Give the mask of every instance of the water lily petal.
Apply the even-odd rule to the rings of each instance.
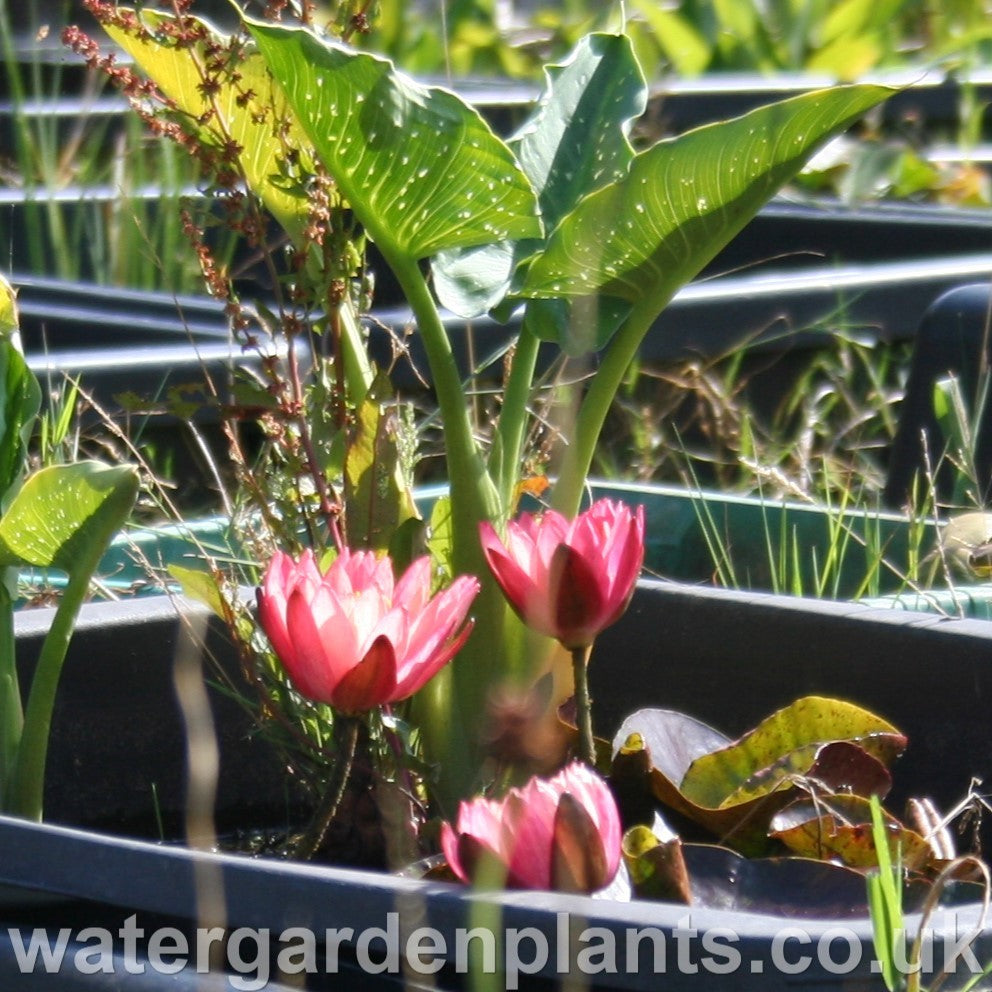
[[[579,800],[568,792],[561,796],[557,807],[553,832],[551,874],[553,887],[558,891],[578,893],[591,892],[603,888],[612,877],[607,878],[608,867],[603,842],[595,822],[588,811]]]
[[[513,609],[535,630],[558,639],[570,649],[589,645],[602,629],[616,621],[627,607],[644,560],[644,516],[642,506],[634,513],[623,503],[600,499],[572,522],[551,509],[538,516],[525,513],[507,525],[505,544],[489,524],[480,525],[480,537],[487,563]]]
[[[394,690],[396,681],[396,659],[392,644],[386,637],[378,637],[362,660],[339,680],[333,691],[331,703],[344,713],[357,713],[364,712],[389,700]]]
[[[566,545],[559,545],[551,562],[549,587],[550,593],[549,601],[555,605],[555,636],[568,648],[584,647],[592,642],[602,626],[605,593],[600,575],[579,552]]]
[[[420,688],[460,649],[471,628],[465,617],[480,586],[475,578],[463,577],[432,598],[430,559],[418,559],[395,584],[390,557],[343,549],[322,576],[311,552],[306,551],[297,562],[281,552],[272,557],[258,593],[260,623],[295,687],[306,697],[355,713],[407,697]]]
[[[456,825],[442,824],[442,846],[451,868],[462,881],[474,881],[481,852],[502,859],[507,886],[538,889],[557,888],[577,892],[593,892],[607,885],[616,874],[620,860],[621,830],[619,813],[608,785],[591,769],[576,762],[549,779],[534,778],[521,788],[511,789],[501,801],[481,797],[460,804]]]
[[[429,556],[424,556],[414,560],[397,583],[392,598],[393,604],[405,607],[412,615],[425,608],[430,599],[432,579],[432,564]]]
[[[289,597],[286,613],[286,624],[291,633],[293,650],[289,655],[280,657],[295,687],[308,698],[327,703],[331,702],[336,678],[332,675],[328,657],[324,647],[324,642],[316,625],[310,603],[302,590],[295,590]]]

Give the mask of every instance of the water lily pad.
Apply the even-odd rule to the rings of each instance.
[[[690,879],[693,906],[717,910],[768,914],[791,919],[854,919],[866,917],[868,911],[866,886],[863,873],[848,867],[800,857],[746,858],[726,848],[713,845],[686,844],[683,851]],[[921,883],[907,887],[905,904],[911,912],[921,904],[929,887]]]
[[[683,854],[683,845],[678,837],[660,840],[648,826],[635,826],[626,832],[623,839],[622,854],[634,891],[638,898],[687,904],[691,902],[690,882]]]
[[[777,712],[736,742],[694,718],[668,710],[644,709],[626,718],[614,741],[614,753],[621,756],[629,773],[632,753],[641,747],[650,757],[649,786],[657,799],[743,853],[753,855],[768,851],[768,824],[776,812],[804,794],[842,791],[883,795],[890,785],[885,765],[903,749],[907,740],[882,718],[846,702],[809,696]]]
[[[694,803],[715,808],[727,808],[787,787],[794,776],[810,772],[824,746],[839,741],[855,744],[868,754],[887,765],[904,750],[907,740],[890,723],[862,708],[841,700],[809,695],[776,712],[739,740],[721,749],[699,757],[686,772],[680,790]]]
[[[777,813],[770,823],[772,835],[783,842],[794,853],[810,858],[838,860],[849,867],[865,868],[878,866],[878,856],[873,837],[870,802],[859,795],[834,795],[799,800]],[[887,828],[892,859],[912,869],[923,868],[931,857],[931,845],[918,833],[909,829],[893,816],[883,811],[884,822]]]

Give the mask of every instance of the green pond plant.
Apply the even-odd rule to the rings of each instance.
[[[873,861],[870,797],[887,791],[890,763],[907,744],[895,726],[847,701],[808,696],[779,711],[736,742],[680,714],[644,711],[628,719],[610,744],[595,737],[585,676],[600,630],[620,619],[643,561],[644,514],[602,500],[582,512],[587,477],[609,409],[659,312],[829,139],[851,127],[891,93],[885,86],[847,85],[811,92],[644,147],[632,144],[633,126],[646,110],[648,87],[626,34],[589,34],[562,63],[546,66],[544,93],[520,131],[505,140],[457,93],[411,79],[387,60],[357,47],[366,24],[354,19],[332,31],[249,16],[233,4],[241,27],[222,34],[183,3],[135,9],[89,0],[86,5],[137,68],[122,67],[75,27],[64,40],[114,79],[152,129],[173,138],[211,169],[220,205],[269,267],[275,299],[246,306],[194,227],[188,230],[211,291],[224,299],[241,342],[267,356],[268,378],[242,389],[239,416],[252,412],[268,443],[255,465],[230,436],[247,503],[251,584],[260,585],[258,617],[238,599],[235,576],[213,561],[210,571],[173,573],[229,622],[261,713],[308,756],[319,814],[288,849],[317,854],[361,748],[387,769],[417,822],[439,816],[452,872],[471,879],[477,869],[515,885],[562,883],[585,892],[625,876],[639,895],[672,891],[659,866],[680,861],[649,819],[622,841],[598,776],[674,809],[741,855],[786,849],[862,868]],[[369,355],[363,316],[374,288],[364,251],[370,243],[406,299],[442,424],[447,490],[423,520],[412,495],[417,419]],[[516,327],[489,420],[472,419],[480,399],[463,379],[445,321],[451,313],[465,322],[489,316]],[[549,460],[536,459],[528,442],[538,417],[539,349],[590,363],[596,373],[571,390],[574,416]],[[933,861],[926,836],[894,824],[893,842],[915,852],[914,870],[925,874]],[[519,831],[539,835],[552,852],[536,872],[523,869]],[[845,827],[829,850],[821,842],[827,820]],[[543,512],[517,512],[535,494],[547,502]],[[281,372],[270,343],[284,344],[288,362]]]
[[[548,67],[546,92],[529,122],[508,142],[497,137],[472,106],[445,88],[422,86],[384,60],[309,29],[242,17],[243,30],[226,38],[199,18],[90,3],[112,38],[134,58],[147,79],[111,66],[146,116],[153,91],[165,101],[157,127],[212,155],[233,189],[240,180],[284,230],[299,254],[288,285],[319,281],[326,309],[315,332],[332,338],[329,350],[341,358],[334,372],[335,402],[357,411],[388,409],[365,352],[356,307],[340,273],[330,273],[313,238],[314,199],[331,189],[378,251],[404,292],[424,347],[443,425],[449,496],[435,509],[428,540],[437,565],[447,576],[477,575],[483,585],[474,607],[475,631],[459,656],[415,702],[428,754],[445,757],[438,788],[448,803],[476,789],[480,754],[475,720],[495,686],[532,683],[547,660],[528,640],[486,567],[478,527],[486,521],[502,532],[516,507],[535,385],[538,349],[547,340],[569,355],[596,356],[597,371],[578,403],[576,418],[549,494],[551,507],[569,517],[577,512],[602,423],[643,338],[668,301],[832,135],[847,128],[890,93],[881,86],[844,86],[804,95],[635,151],[628,133],[646,106],[647,86],[625,35],[591,35],[560,65]],[[467,319],[489,312],[520,320],[491,437],[480,441],[470,420],[470,407],[439,305]],[[383,552],[413,511],[402,486],[393,486],[390,528],[373,524],[359,540]],[[363,442],[378,450],[365,485],[379,469],[378,503],[390,489],[385,422]],[[362,510],[344,500],[346,516],[330,500],[327,533],[353,537]],[[353,444],[342,473],[317,489],[363,495]],[[93,43],[70,31],[68,40],[97,61]],[[274,332],[298,336],[299,319]],[[295,430],[316,433],[297,416]]]
[[[0,547],[0,811],[40,820],[43,812],[43,790],[48,738],[57,687],[76,617],[89,592],[90,581],[110,541],[127,520],[138,493],[138,475],[128,465],[110,466],[91,459],[29,471],[28,448],[41,406],[42,392],[20,349],[15,294],[7,280],[0,279]],[[54,569],[65,573],[68,580],[45,641],[23,706],[15,653],[14,612],[19,570],[33,568]]]

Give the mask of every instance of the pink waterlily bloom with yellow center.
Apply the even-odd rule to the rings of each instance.
[[[550,779],[534,778],[521,788],[511,789],[503,799],[492,800],[481,797],[460,803],[456,825],[442,823],[441,843],[449,868],[462,881],[471,882],[495,865],[501,867],[507,887],[591,893],[607,886],[616,875],[620,862],[622,830],[616,802],[606,782],[585,764],[573,763]]]
[[[269,564],[258,592],[259,620],[275,652],[299,692],[310,699],[329,704],[344,713],[358,713],[407,698],[428,682],[460,650],[472,627],[467,614],[480,587],[476,578],[463,575],[432,597],[432,571],[428,556],[415,560],[397,582],[390,558],[344,549],[323,574],[309,549],[298,560],[278,551]]]
[[[635,511],[621,502],[602,499],[572,520],[550,509],[540,514],[525,513],[507,525],[505,544],[488,521],[480,526],[480,535],[487,562],[512,607],[528,625],[539,632],[554,637],[570,650],[590,645],[601,631],[619,619],[628,605],[644,561],[644,508],[639,505]]]

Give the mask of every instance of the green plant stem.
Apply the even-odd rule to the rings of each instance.
[[[70,575],[50,629],[44,640],[33,679],[23,722],[23,729],[11,780],[7,811],[14,815],[40,822],[42,817],[45,769],[51,720],[58,683],[77,615],[89,590],[89,579],[96,567],[97,558],[88,568],[81,568]]]
[[[481,546],[479,526],[482,521],[498,521],[502,513],[499,493],[487,470],[472,429],[466,397],[443,323],[416,262],[380,241],[380,249],[393,270],[412,309],[425,348],[443,422],[450,491],[451,521],[451,566],[454,575],[465,574],[477,576],[482,588],[473,605],[474,631],[456,660],[444,668],[418,696],[417,707],[428,759],[440,765],[435,794],[443,810],[453,814],[457,801],[475,790],[481,762],[478,731],[491,687],[512,680],[527,659],[515,650],[514,618],[508,611],[502,592],[490,575]]]
[[[467,400],[446,332],[426,282],[415,261],[398,252],[387,254],[388,249],[380,245],[413,311],[425,349],[444,427],[445,446],[451,493],[453,535],[453,564],[456,571],[479,574],[484,565],[477,528],[481,521],[498,519],[500,509],[498,492],[485,466],[479,446],[474,438]]]
[[[540,340],[530,328],[526,315],[517,340],[505,389],[497,431],[497,440],[494,446],[494,453],[498,453],[498,464],[489,468],[494,472],[503,509],[506,516],[511,513],[515,488],[519,479],[527,421],[528,408],[540,344]]]
[[[574,696],[576,704],[576,719],[579,736],[579,758],[593,769],[596,765],[595,745],[593,733],[591,711],[591,699],[588,680],[588,663],[592,644],[570,649],[572,661],[574,685]]]
[[[599,367],[579,408],[573,441],[565,450],[561,467],[551,497],[551,507],[569,517],[574,517],[578,511],[584,488],[604,423],[629,367],[637,355],[641,342],[653,323],[658,312],[657,301],[652,300],[635,307],[607,350]]]
[[[309,861],[319,849],[324,840],[328,829],[337,811],[349,780],[354,761],[361,722],[358,717],[338,715],[335,730],[335,736],[341,735],[338,741],[340,752],[321,798],[307,829],[293,847],[294,856]]]
[[[18,748],[23,726],[23,713],[16,664],[13,607],[7,586],[0,579],[0,812],[5,809],[6,787],[17,757]]]
[[[349,398],[356,401],[365,396],[373,381],[373,375],[361,330],[354,311],[350,303],[344,303],[338,308],[341,328],[341,339],[345,380]]]

